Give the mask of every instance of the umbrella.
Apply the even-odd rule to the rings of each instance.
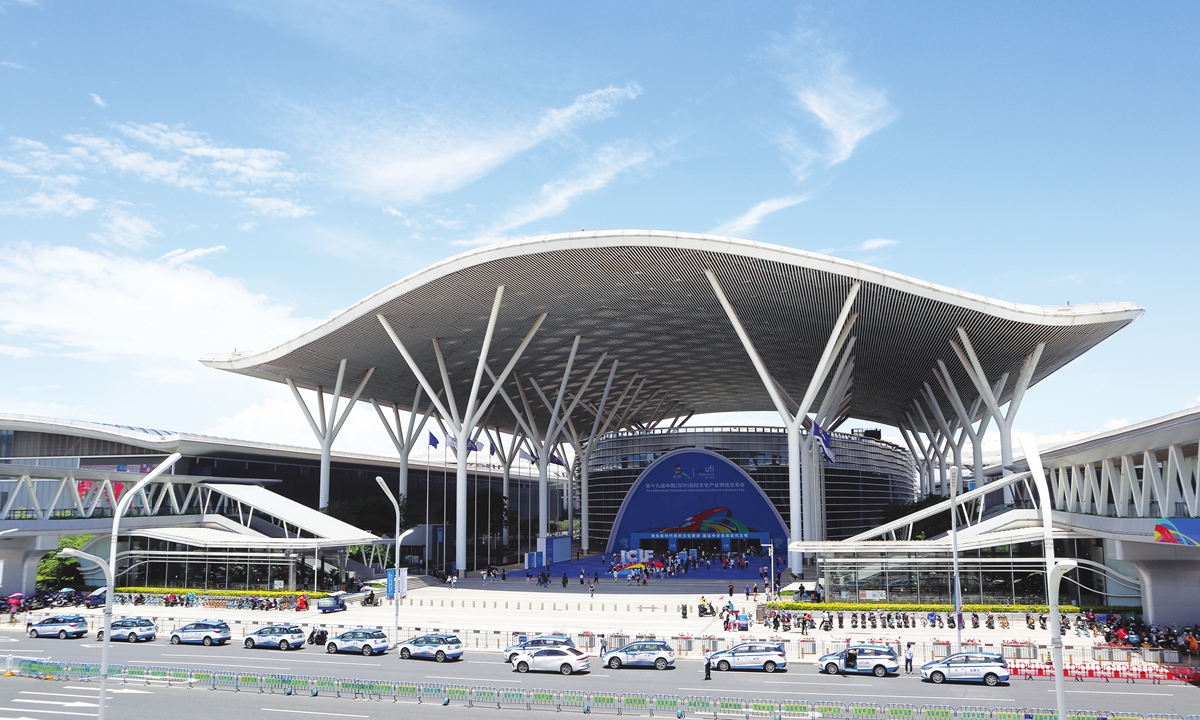
[[[72,588],[63,588],[59,590],[59,594],[72,593],[76,591]]]
[[[7,597],[11,600],[15,598],[18,599],[22,599],[26,596],[21,592],[14,592]]]

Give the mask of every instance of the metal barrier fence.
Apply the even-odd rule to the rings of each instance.
[[[743,718],[857,720],[1057,720],[1056,710],[1032,708],[991,708],[970,706],[845,703],[821,701],[750,699],[723,697],[630,694],[541,689],[520,689],[276,674],[235,673],[159,666],[119,665],[110,665],[110,677],[118,681],[165,685],[180,684],[213,690],[359,698],[383,700],[505,707],[577,710],[581,712],[707,718]],[[99,664],[59,662],[8,655],[3,658],[5,675],[88,682],[99,677]],[[1068,711],[1068,720],[1200,720],[1200,715],[1149,714],[1085,711]],[[1190,668],[1173,668],[1184,672],[1171,679],[1190,683],[1200,681],[1200,674]]]

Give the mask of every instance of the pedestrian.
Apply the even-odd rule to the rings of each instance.
[[[501,568],[501,573],[500,571],[501,579],[502,581],[506,581],[506,570],[503,568]]]
[[[581,586],[585,584],[585,572],[584,568],[580,568],[579,583]]]
[[[914,654],[913,647],[913,643],[909,642],[907,645],[905,652],[905,670],[906,674],[911,674],[913,671],[913,660]]]
[[[705,675],[704,680],[711,680],[712,657],[711,652],[706,650],[704,657],[704,669]]]
[[[606,639],[602,637],[600,643],[600,655],[603,656],[607,651],[607,644]]]
[[[589,584],[589,587],[590,595],[593,599],[594,597],[595,587],[595,583],[593,580],[593,582]]]
[[[532,576],[531,571],[527,570],[526,575],[526,582],[527,588],[530,584]]]

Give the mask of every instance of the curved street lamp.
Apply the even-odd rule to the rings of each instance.
[[[393,636],[395,645],[399,645],[399,614],[400,600],[396,583],[398,582],[400,567],[400,548],[403,539],[414,532],[414,529],[410,529],[400,534],[401,516],[399,504],[397,499],[381,476],[376,476],[377,482],[392,504],[395,514],[395,536],[394,568],[395,576],[393,580],[394,631]]]

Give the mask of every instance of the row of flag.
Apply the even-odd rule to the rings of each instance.
[[[468,439],[468,452],[478,452],[484,450],[484,445],[480,440],[473,441]],[[536,464],[539,460],[537,456],[529,453],[522,449],[518,454],[519,458],[528,462]],[[429,445],[436,449],[440,446],[441,442],[432,432],[429,432]],[[457,449],[457,438],[451,436],[447,436],[446,443],[448,449]],[[549,455],[549,463],[565,467],[564,461],[553,454]],[[489,443],[490,447],[490,455],[495,456],[497,449],[494,443]]]

